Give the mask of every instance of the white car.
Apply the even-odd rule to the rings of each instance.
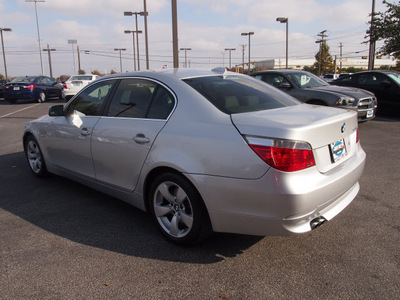
[[[67,100],[68,100],[76,94],[84,87],[86,86],[93,81],[99,78],[99,76],[97,75],[87,74],[85,75],[78,75],[72,76],[64,83],[63,88],[63,98]]]

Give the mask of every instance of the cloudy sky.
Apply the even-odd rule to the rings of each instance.
[[[318,50],[317,34],[325,29],[331,54],[339,56],[341,42],[344,57],[358,58],[368,54],[368,45],[363,44],[373,0],[190,0],[178,0],[178,25],[179,47],[193,49],[187,52],[187,58],[191,68],[210,68],[229,65],[229,55],[224,48],[237,48],[232,52],[232,65],[242,62],[242,45],[246,45],[245,60],[248,60],[248,38],[241,36],[241,32],[255,32],[251,39],[251,60],[281,59],[283,64],[285,57],[285,25],[276,21],[276,17],[287,17],[289,21],[289,59],[312,59]],[[63,74],[73,74],[78,68],[76,46],[79,44],[81,68],[87,72],[95,70],[106,73],[112,70],[120,71],[119,53],[114,48],[127,48],[122,54],[122,63],[123,71],[133,71],[132,35],[124,34],[124,30],[135,30],[134,17],[125,17],[123,11],[143,12],[143,0],[45,0],[45,2],[37,2],[37,8],[42,49],[48,47],[57,50],[52,52],[53,75],[57,77]],[[29,0],[0,0],[0,28],[11,28],[13,32],[3,32],[8,74],[12,76],[40,74],[41,70],[34,3]],[[172,50],[172,17],[170,0],[147,0],[150,68],[156,69],[173,66]],[[144,33],[139,38],[141,69],[145,69],[145,56]],[[44,74],[49,76],[49,66],[47,53],[43,53]],[[386,8],[380,1],[376,0],[376,11],[382,11]],[[143,30],[143,17],[138,17],[139,30]],[[180,67],[184,62],[184,51],[179,53]],[[72,39],[77,40],[73,53],[72,45],[67,42]],[[0,73],[4,75],[4,64],[1,58]],[[88,54],[82,50],[89,50]]]

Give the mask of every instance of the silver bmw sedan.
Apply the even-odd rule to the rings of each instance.
[[[213,231],[257,235],[289,235],[307,232],[318,227],[338,214],[355,198],[359,190],[359,179],[363,171],[366,156],[359,142],[357,116],[356,112],[333,108],[304,104],[271,86],[245,75],[227,72],[223,69],[208,71],[184,69],[157,72],[151,71],[117,74],[101,78],[84,88],[66,104],[50,107],[48,115],[27,123],[23,138],[24,151],[33,175],[43,177],[50,173],[64,176],[116,197],[150,213],[161,233],[169,240],[181,244],[194,244],[205,240]]]

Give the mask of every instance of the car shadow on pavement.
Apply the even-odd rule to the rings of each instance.
[[[222,261],[227,257],[234,257],[261,240],[263,237],[215,233],[205,243],[192,247],[184,247],[173,244],[164,239],[155,226],[150,215],[123,202],[74,182],[54,175],[41,179],[33,176],[25,160],[24,153],[20,152],[0,156],[0,196],[0,208],[50,233],[77,243],[133,256],[161,260],[188,263],[208,264]],[[13,230],[12,225],[4,230]]]

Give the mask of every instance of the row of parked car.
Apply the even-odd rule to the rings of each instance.
[[[58,82],[47,76],[26,76],[18,77],[7,83],[4,82],[2,87],[0,96],[10,103],[15,103],[19,100],[35,100],[40,103],[45,101],[50,98],[55,98],[68,100],[78,92],[82,88],[98,78],[99,75],[77,75],[70,77],[65,83]]]
[[[249,74],[287,93],[300,101],[310,104],[339,107],[357,111],[359,121],[366,121],[374,118],[378,108],[381,113],[400,114],[400,73],[393,71],[369,71],[341,76],[328,82],[308,72],[296,70],[269,70]],[[2,90],[5,100],[11,103],[15,103],[19,100],[35,100],[42,102],[49,98],[56,98],[68,100],[72,97],[81,89],[99,77],[98,75],[76,75],[71,77],[64,83],[59,83],[46,76],[32,76],[18,77],[9,83],[5,84]]]

